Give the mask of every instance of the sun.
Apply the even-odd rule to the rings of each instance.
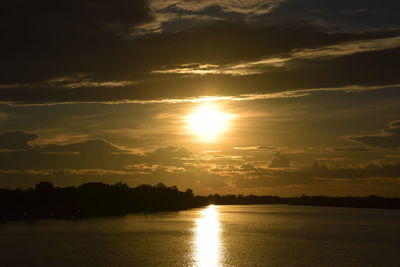
[[[219,136],[227,130],[232,116],[231,114],[221,111],[220,107],[212,102],[206,102],[199,105],[191,114],[186,117],[187,125],[188,128],[191,133],[198,137],[199,140],[205,142],[212,142],[217,140]]]

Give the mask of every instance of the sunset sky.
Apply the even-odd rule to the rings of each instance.
[[[96,181],[111,183],[122,181],[131,185],[163,183],[181,189],[192,188],[196,194],[246,194],[292,196],[302,195],[363,196],[371,194],[400,197],[400,2],[396,0],[229,0],[225,1],[205,0],[176,1],[172,0],[65,0],[9,1],[2,8],[1,32],[0,117],[0,188],[27,188],[41,181],[50,181],[61,187]]]

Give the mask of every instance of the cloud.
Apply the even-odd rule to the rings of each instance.
[[[160,70],[154,70],[153,73],[160,74],[185,74],[200,75],[213,74],[234,75],[232,76],[241,75],[249,75],[260,74],[268,71],[268,69],[275,68],[284,67],[290,59],[286,58],[270,58],[266,59],[262,59],[255,61],[247,62],[234,65],[230,65],[224,66],[212,64],[198,64],[200,63],[183,64],[175,68]]]
[[[57,1],[41,0],[37,1],[8,1],[3,5],[2,24],[0,98],[3,103],[34,104],[102,102],[108,103],[193,97],[204,95],[236,96],[241,94],[270,93],[307,88],[348,86],[353,84],[366,85],[385,85],[399,83],[398,62],[398,30],[387,25],[398,25],[398,1],[389,0],[383,5],[371,0],[365,1],[273,0],[219,1],[134,0],[126,1],[63,0]],[[346,24],[360,20],[360,24],[383,25],[384,30],[368,27],[362,31],[346,33],[335,31],[325,25],[332,20]],[[307,18],[321,23],[303,22]],[[146,31],[163,33],[146,35]],[[144,35],[134,35],[139,31]]]
[[[85,75],[80,76],[79,74],[78,77],[61,77],[48,80],[48,81],[32,83],[26,83],[14,84],[0,85],[0,89],[26,88],[33,87],[42,87],[62,89],[88,88],[92,88],[94,87],[99,88],[106,87],[104,88],[121,87],[125,87],[137,83],[133,81],[94,81],[89,78],[85,78]]]
[[[135,33],[141,35],[152,33],[158,33],[176,31],[181,31],[188,28],[192,28],[196,26],[209,24],[217,20],[233,20],[250,19],[257,16],[272,12],[279,4],[286,0],[253,0],[241,1],[235,0],[221,1],[211,0],[189,1],[165,0],[151,0],[150,5],[151,11],[154,17],[154,21],[137,26]]]
[[[354,14],[367,12],[370,10],[367,8],[359,8],[357,9],[351,9],[343,10],[342,13],[345,14]]]
[[[59,0],[56,6],[52,1],[43,0],[33,3],[29,1],[7,2],[4,7],[9,11],[3,14],[5,17],[4,24],[5,33],[17,35],[24,32],[27,35],[19,37],[28,39],[35,36],[60,36],[66,34],[69,36],[78,36],[86,39],[102,33],[104,31],[109,31],[115,33],[125,33],[135,26],[151,19],[150,12],[147,1],[139,0],[126,1],[118,0],[111,2],[106,1],[82,0]],[[84,37],[83,34],[90,34],[91,36]],[[21,30],[18,32],[12,33],[13,30]],[[73,21],[65,19],[73,17]]]
[[[279,149],[278,147],[270,146],[238,146],[233,148],[236,150],[247,150],[264,151],[273,151]]]
[[[400,3],[396,0],[387,0],[383,5],[374,0],[354,0],[350,1],[344,0],[328,1],[330,0],[289,0],[281,3],[271,14],[267,14],[261,18],[259,23],[275,23],[284,21],[289,19],[300,21],[309,21],[314,24],[321,25],[334,31],[359,31],[375,29],[389,28],[400,24],[396,11],[400,8]]]
[[[90,31],[84,27],[77,32],[89,31],[84,37],[70,35],[79,34],[64,28],[79,27],[69,21],[70,25],[63,26],[58,30],[45,31],[36,25],[26,40],[20,40],[24,35],[12,36],[15,32],[13,24],[6,25],[9,37],[5,37],[6,43],[2,43],[4,56],[1,65],[4,70],[0,75],[0,98],[2,103],[17,104],[103,103],[144,103],[179,100],[204,96],[234,96],[249,94],[271,94],[304,89],[328,87],[344,87],[356,84],[362,86],[381,86],[399,83],[397,56],[400,48],[387,49],[394,46],[397,34],[395,31],[354,33],[325,33],[323,29],[302,24],[277,25],[266,27],[253,27],[243,22],[230,23],[226,22],[174,32],[137,38],[128,37],[124,27],[103,29],[100,22],[87,25],[100,30]],[[133,24],[141,25],[140,16],[132,19]],[[337,49],[342,56],[332,56]],[[147,10],[138,8],[135,12]],[[368,48],[366,53],[364,46]]]
[[[33,134],[27,133],[20,131],[15,131],[13,132],[5,132],[0,134],[0,149],[13,150],[28,150],[32,149],[32,146],[27,142],[34,140],[38,138],[38,134]]]
[[[8,11],[2,13],[2,34],[3,40],[1,44],[2,70],[0,81],[8,83],[20,82],[38,82],[58,77],[71,76],[80,73],[91,73],[95,64],[104,64],[104,59],[110,56],[110,52],[102,48],[114,46],[116,49],[125,43],[123,38],[131,33],[133,27],[152,20],[147,0],[134,0],[130,1],[120,0],[113,1],[77,0],[62,0],[55,2],[47,0],[39,1],[8,1],[3,5],[3,9]]]
[[[194,157],[190,151],[183,147],[168,146],[159,148],[153,151],[142,154],[140,153],[133,153],[129,150],[118,146],[104,139],[90,139],[78,142],[59,144],[53,144],[30,146],[28,142],[38,138],[38,135],[21,132],[8,132],[0,134],[0,170],[61,170],[72,169],[77,170],[82,169],[86,170],[95,169],[99,169],[119,171],[126,171],[139,164],[156,165],[160,166],[158,170],[163,169],[163,171],[172,172],[180,170],[188,162],[193,161]]]
[[[373,151],[365,147],[360,147],[356,146],[354,147],[328,147],[324,149],[325,151],[334,152],[368,152]]]
[[[169,165],[181,166],[186,160],[190,160],[193,156],[191,152],[185,148],[184,147],[168,146],[166,147],[159,148],[151,152],[149,152],[145,154],[147,163],[148,162]]]
[[[335,162],[340,162],[348,160],[348,158],[340,157],[319,157],[318,158],[314,158],[312,159],[320,161]]]
[[[164,182],[192,188],[212,190],[226,186],[225,180],[218,175],[208,173],[197,167],[197,159],[186,148],[170,146],[158,148],[153,151],[142,154],[133,154],[103,139],[91,139],[80,142],[63,144],[37,145],[32,150],[0,150],[0,186],[13,187],[30,186],[44,179],[49,180],[57,184],[69,186],[91,181],[103,181],[114,182],[122,180],[135,185],[139,184]]]
[[[273,157],[269,166],[271,168],[285,168],[290,167],[290,159],[289,157],[278,152],[276,153],[275,153]]]
[[[172,158],[188,158],[192,157],[192,153],[185,148],[183,147],[167,146],[169,147],[159,148],[152,152],[147,153],[147,155],[153,159]]]
[[[353,41],[340,44],[336,45],[327,46],[313,49],[307,49],[296,51],[291,54],[294,58],[305,59],[314,59],[332,57],[337,57],[355,54],[360,53],[364,53],[372,51],[377,51],[396,48],[400,46],[400,35],[395,37],[383,38],[378,39],[362,40]]]
[[[100,169],[121,170],[126,165],[145,160],[143,155],[135,154],[131,154],[109,142],[103,139],[92,139],[74,143],[62,144],[37,145],[33,147],[28,144],[28,142],[40,137],[35,134],[29,134],[22,132],[11,132],[0,134],[0,143],[2,147],[7,150],[0,152],[0,169],[5,170],[36,170],[59,169]]]
[[[0,112],[0,121],[3,120],[5,120],[9,118],[10,117],[9,114],[2,112]]]
[[[40,147],[40,150],[44,152],[74,152],[82,154],[93,154],[91,155],[107,154],[119,152],[124,152],[124,151],[111,143],[103,139],[92,139],[94,140],[89,140],[81,142],[68,144],[61,144],[63,145],[56,144],[52,144]]]
[[[342,181],[346,183],[353,180],[368,179],[377,179],[375,183],[384,182],[378,179],[399,177],[400,164],[396,162],[375,162],[358,166],[340,166],[332,168],[319,163],[309,167],[290,167],[290,158],[277,152],[273,157],[269,165],[267,161],[259,161],[255,158],[217,154],[197,156],[185,148],[175,146],[161,147],[147,153],[135,154],[104,139],[90,139],[78,142],[59,144],[37,145],[30,147],[28,142],[39,136],[20,132],[0,134],[0,140],[20,140],[9,149],[0,152],[0,169],[1,185],[14,186],[30,185],[44,179],[54,181],[58,184],[71,185],[89,181],[120,181],[129,181],[134,184],[145,183],[156,183],[160,181],[190,187],[201,192],[212,193],[221,190],[233,189],[239,191],[248,188],[265,188],[326,183],[332,181]],[[339,148],[348,151],[355,151],[355,148]],[[271,149],[270,147],[253,147],[258,149]],[[398,125],[392,123],[392,128]],[[244,149],[254,149],[251,146]]]
[[[244,1],[236,0],[221,1],[213,0],[187,1],[167,0],[151,0],[151,8],[158,10],[164,10],[170,7],[174,7],[179,10],[186,11],[201,11],[209,7],[217,6],[221,8],[224,12],[234,12],[252,15],[256,15],[268,13],[272,11],[278,4],[285,1],[281,0],[248,0]]]
[[[179,29],[181,31],[187,29],[191,29],[203,25],[208,25],[219,21],[223,21],[224,19],[220,17],[215,17],[207,15],[197,14],[188,14],[166,13],[165,12],[159,13],[155,12],[155,16],[153,21],[136,26],[134,29],[133,35],[137,38],[147,35],[152,34],[165,32],[166,30],[174,32],[175,28]],[[172,25],[176,25],[175,27]]]
[[[396,120],[389,123],[387,128],[383,129],[380,133],[370,135],[356,136],[349,137],[349,139],[360,142],[367,145],[385,148],[394,149],[400,149],[400,120]]]
[[[83,101],[79,100],[69,101],[64,101],[60,102],[56,101],[32,103],[28,102],[18,102],[18,103],[6,101],[0,102],[0,104],[5,104],[13,106],[49,106],[63,104],[61,105],[86,104],[111,104],[109,105],[118,104],[166,104],[189,103],[199,103],[213,101],[247,101],[269,99],[274,99],[297,98],[312,95],[313,93],[326,92],[337,92],[352,93],[396,88],[400,87],[400,84],[389,84],[391,85],[371,86],[354,85],[339,87],[315,88],[291,90],[287,90],[282,92],[270,93],[258,93],[234,95],[230,96],[201,96],[191,97],[147,99],[131,99],[133,100],[125,99],[105,100],[104,101],[92,100]]]
[[[342,57],[360,53],[364,53],[372,51],[377,51],[396,48],[400,47],[400,36],[394,37],[352,41],[339,44],[310,49],[298,49],[293,51],[287,55],[283,55],[272,57],[259,59],[255,61],[251,61],[228,65],[202,64],[197,63],[187,64],[183,64],[175,68],[171,68],[163,70],[156,70],[152,73],[173,74],[184,74],[201,75],[212,74],[237,75],[251,75],[260,74],[273,71],[277,68],[282,68],[287,67],[296,60],[317,60],[328,59],[334,57]]]
[[[396,162],[395,163],[385,162],[379,162],[377,163],[371,163],[358,167],[349,167],[335,168],[331,169],[323,165],[315,165],[311,168],[303,171],[303,175],[308,175],[309,177],[330,178],[353,179],[365,178],[380,177],[400,177],[400,172],[399,174],[400,167],[400,163]]]
[[[334,168],[329,168],[325,165],[315,164],[311,167],[297,168],[276,168],[245,167],[239,172],[232,172],[229,179],[231,183],[239,187],[245,188],[268,187],[284,186],[303,185],[322,182],[320,181],[339,181],[351,183],[355,180],[375,179],[379,181],[388,178],[400,179],[400,163],[387,163],[381,162],[379,163],[372,163],[361,166]],[[244,169],[246,172],[242,173]],[[375,189],[379,186],[378,184]]]
[[[384,28],[389,28],[400,24],[396,11],[400,8],[397,0],[386,0],[384,5],[378,4],[373,0],[356,0],[348,1],[342,0],[332,1],[310,0],[305,1],[301,0],[248,0],[244,1],[234,0],[223,1],[209,0],[189,1],[167,0],[151,0],[150,7],[155,17],[155,21],[144,25],[141,27],[141,34],[158,32],[181,31],[187,28],[192,28],[198,24],[197,16],[207,16],[210,18],[201,22],[204,24],[210,23],[216,19],[231,21],[246,21],[258,27],[269,25],[273,25],[295,21],[306,21],[314,25],[318,25],[326,28],[332,31],[361,31]],[[182,20],[186,16],[194,16],[191,19]]]

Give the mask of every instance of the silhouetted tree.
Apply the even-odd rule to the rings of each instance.
[[[19,219],[52,218],[78,218],[94,216],[118,216],[134,212],[171,211],[191,208],[209,204],[234,204],[238,205],[249,204],[279,204],[325,206],[354,207],[400,209],[400,198],[385,198],[374,195],[366,197],[343,197],[309,196],[303,195],[299,197],[283,198],[277,196],[233,195],[221,195],[217,194],[206,196],[195,196],[190,188],[181,193],[176,186],[168,187],[161,183],[154,186],[146,184],[135,187],[130,187],[126,184],[120,182],[113,185],[102,183],[86,183],[76,187],[68,187],[62,188],[56,187],[50,182],[40,182],[32,189],[20,190],[0,189],[0,220]]]

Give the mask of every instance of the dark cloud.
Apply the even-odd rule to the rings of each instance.
[[[151,20],[150,11],[146,0],[133,0],[129,1],[123,0],[112,1],[78,0],[61,0],[56,2],[47,0],[32,1],[26,0],[17,0],[15,1],[7,1],[3,4],[1,14],[2,21],[0,25],[2,34],[1,51],[1,82],[22,82],[43,81],[48,79],[73,75],[77,73],[85,73],[94,71],[93,67],[97,64],[105,64],[107,58],[117,54],[118,50],[122,48],[125,44],[123,36],[129,34],[133,27],[147,21]]]
[[[364,30],[381,28],[386,27],[391,27],[400,25],[400,20],[396,11],[400,9],[399,1],[393,0],[386,0],[384,3],[373,0],[337,0],[333,1],[327,0],[290,0],[282,2],[272,13],[264,15],[261,20],[265,23],[275,23],[290,20],[304,20],[312,22],[312,23],[336,30]]]
[[[278,152],[276,153],[275,153],[273,157],[269,166],[271,168],[285,168],[290,167],[291,164],[290,159],[289,157]]]
[[[45,177],[61,184],[72,184],[84,181],[94,181],[100,177],[111,181],[122,180],[134,180],[138,183],[159,182],[160,177],[169,181],[175,181],[188,186],[212,190],[225,189],[227,185],[235,186],[238,190],[245,188],[302,185],[329,180],[348,180],[378,178],[398,178],[400,173],[400,164],[383,162],[351,167],[331,167],[321,164],[315,164],[310,167],[290,168],[290,161],[288,157],[279,153],[275,154],[269,166],[253,162],[247,162],[243,159],[238,160],[234,159],[219,161],[218,158],[209,160],[196,157],[187,148],[171,146],[159,148],[151,152],[140,154],[133,154],[103,139],[96,139],[66,144],[37,145],[26,150],[29,141],[39,137],[21,132],[1,133],[2,140],[6,140],[7,135],[13,136],[12,140],[21,140],[12,148],[0,152],[0,176],[2,180],[0,184],[16,186],[31,184]],[[68,181],[64,179],[76,179]]]
[[[357,147],[329,147],[325,149],[325,151],[340,152],[368,152],[373,151],[365,147],[359,147],[355,146]]]
[[[375,177],[398,177],[398,164],[376,164],[330,168],[325,166],[303,167],[310,159],[343,164],[359,164],[385,157],[383,149],[369,150],[369,146],[399,149],[400,122],[394,121],[379,133],[368,131],[382,127],[382,119],[387,122],[397,118],[393,110],[400,86],[400,66],[399,1],[388,0],[383,3],[372,0],[289,0],[248,1],[102,0],[40,1],[16,0],[2,4],[0,27],[2,34],[0,45],[0,103],[29,104],[48,104],[94,102],[109,103],[170,99],[209,95],[228,96],[242,95],[239,100],[258,99],[253,94],[264,94],[264,98],[307,96],[281,100],[253,101],[251,107],[244,101],[227,101],[220,105],[232,114],[232,128],[221,142],[206,148],[196,143],[191,143],[199,157],[183,147],[166,145],[189,145],[189,133],[178,133],[171,128],[183,124],[182,117],[195,103],[175,105],[60,105],[48,107],[17,107],[3,104],[0,118],[1,129],[31,129],[44,134],[40,140],[36,134],[23,132],[7,132],[0,135],[0,175],[16,182],[27,185],[25,177],[48,175],[70,180],[72,176],[87,177],[128,177],[143,182],[176,177],[177,181],[192,181],[205,187],[296,185],[331,179],[371,179]],[[349,138],[362,144],[348,147],[337,138],[351,132],[355,125],[366,134]],[[270,154],[287,150],[296,165],[292,165],[285,155],[275,154],[269,165]],[[124,144],[150,152],[138,153]],[[242,181],[230,184],[227,180],[235,177]],[[318,148],[328,146],[323,152],[305,147]],[[246,139],[233,139],[246,133]],[[200,154],[202,149],[215,151]],[[50,139],[61,143],[48,144]],[[346,93],[364,90],[364,93]]]
[[[13,150],[0,153],[0,170],[34,170],[41,171],[46,170],[69,169],[105,169],[114,170],[123,169],[125,165],[134,163],[144,161],[144,156],[135,154],[124,153],[125,151],[103,139],[88,140],[75,143],[42,145],[33,147],[29,146],[28,141],[39,137],[35,134],[29,134],[22,132],[15,132],[11,133],[5,133],[1,134],[1,139],[7,146],[3,145],[4,148],[9,148]]]
[[[32,149],[32,147],[28,142],[38,138],[38,134],[32,134],[19,131],[15,131],[13,132],[5,132],[0,134],[0,149],[17,150],[27,150]]]
[[[237,146],[233,148],[236,150],[245,150],[262,151],[272,151],[280,149],[278,147],[270,146]]]
[[[311,167],[294,169],[256,168],[258,167],[250,168],[247,165],[244,169],[248,171],[248,173],[244,175],[240,173],[232,175],[230,179],[232,183],[240,187],[257,187],[280,186],[307,184],[320,181],[329,180],[340,180],[344,181],[377,178],[400,178],[400,163],[389,163],[381,162],[379,163],[371,163],[363,166],[330,168],[322,164],[315,164]]]
[[[13,148],[0,150],[0,186],[18,187],[32,185],[44,179],[65,185],[75,185],[83,182],[103,180],[115,181],[130,181],[134,184],[157,183],[162,179],[167,182],[193,187],[200,183],[206,187],[225,185],[224,179],[217,179],[221,176],[204,173],[192,165],[187,171],[184,163],[195,160],[191,152],[185,148],[172,146],[158,148],[148,153],[136,154],[115,145],[103,139],[91,139],[74,143],[41,145],[26,148],[28,141],[37,138],[39,136],[22,132],[13,132],[0,134],[1,144],[8,144],[0,148]]]
[[[168,147],[159,148],[152,152],[146,153],[147,158],[152,162],[159,163],[173,162],[174,163],[180,162],[183,159],[188,159],[193,157],[192,153],[185,148],[183,147],[168,146]]]
[[[323,0],[291,0],[285,1],[279,0],[255,1],[219,1],[213,0],[191,1],[152,0],[152,10],[156,17],[155,22],[141,26],[142,33],[180,31],[187,28],[192,28],[199,24],[209,24],[216,20],[239,21],[248,21],[259,27],[292,21],[306,21],[313,24],[322,26],[331,30],[342,31],[356,31],[388,27],[392,27],[400,24],[396,11],[400,8],[397,0],[385,0],[384,4],[371,0],[339,0],[335,1]]]
[[[398,120],[390,122],[387,128],[383,129],[381,133],[369,135],[359,136],[355,136],[349,138],[353,140],[363,143],[367,145],[385,148],[394,149],[399,149],[400,147],[400,121]]]
[[[400,163],[382,162],[376,163],[370,163],[362,166],[350,167],[344,167],[328,168],[326,165],[314,164],[312,168],[306,169],[302,171],[302,176],[314,177],[321,178],[329,178],[352,179],[366,178],[381,177],[400,177],[400,172],[399,174],[400,167]]]
[[[255,171],[258,169],[255,166],[249,163],[246,163],[240,166],[240,170],[247,171]]]
[[[89,140],[77,143],[60,145],[54,144],[49,145],[40,147],[40,150],[46,152],[76,152],[82,154],[94,154],[92,155],[106,154],[118,152],[122,152],[124,151],[109,142],[103,139],[95,139],[93,140]]]
[[[4,151],[0,152],[0,170],[37,170],[35,171],[66,169],[102,170],[125,171],[136,164],[145,164],[165,166],[174,167],[178,167],[183,166],[184,161],[194,157],[186,148],[171,146],[159,148],[151,152],[143,154],[138,154],[132,153],[125,149],[119,147],[103,139],[92,139],[74,143],[60,144],[38,145],[32,148],[27,142],[39,137],[35,134],[29,134],[22,132],[9,132],[0,134],[0,149],[7,149]]]
[[[22,42],[27,47],[20,47],[14,43],[20,41],[10,36],[3,51],[4,59],[1,63],[3,70],[0,75],[0,101],[21,103],[100,102],[187,97],[203,95],[232,95],[254,93],[267,93],[308,88],[344,86],[351,85],[377,85],[399,83],[398,62],[399,49],[373,51],[326,59],[315,59],[299,58],[282,67],[269,69],[268,73],[241,76],[219,75],[161,74],[152,72],[158,70],[189,63],[204,64],[239,64],[259,60],[268,57],[288,57],[294,51],[337,45],[351,41],[382,38],[397,36],[398,32],[343,33],[325,33],[322,28],[301,24],[292,24],[260,28],[250,26],[244,23],[219,23],[214,25],[202,27],[181,32],[163,34],[131,39],[115,34],[121,30],[112,28],[100,30],[101,36],[107,36],[103,41],[90,37],[55,37],[65,48],[49,43],[38,45],[33,39]],[[53,35],[52,31],[44,31],[42,35]],[[40,41],[47,42],[44,37],[35,39]],[[74,46],[67,42],[75,42]]]

